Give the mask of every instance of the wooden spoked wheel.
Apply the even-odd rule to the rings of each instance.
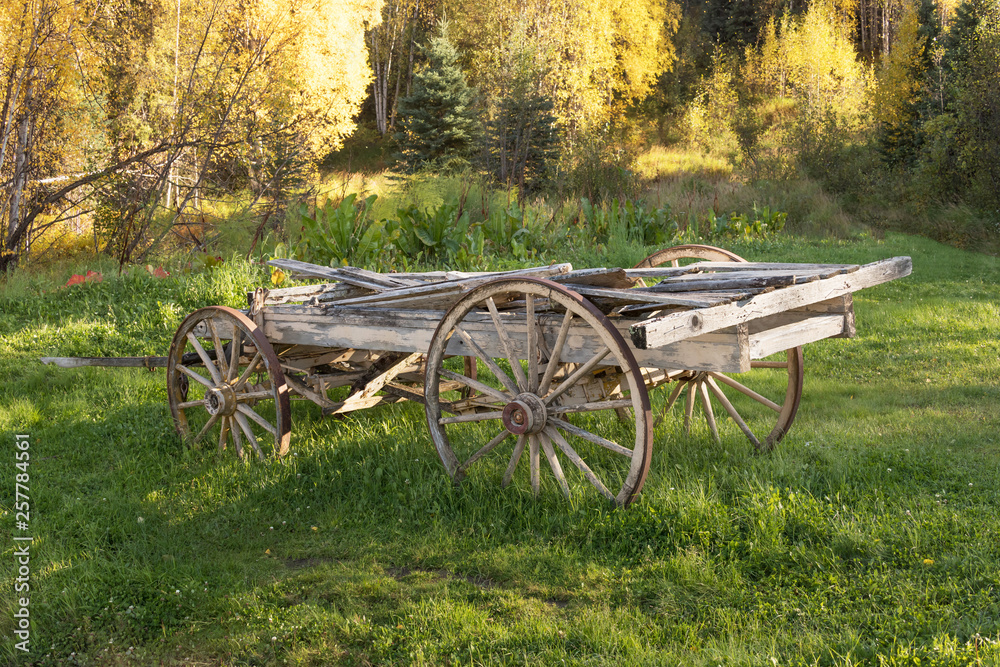
[[[470,473],[502,475],[503,486],[509,485],[525,458],[533,492],[540,491],[542,459],[546,461],[563,493],[569,496],[578,487],[593,489],[620,506],[627,506],[641,490],[648,471],[652,449],[652,423],[648,394],[632,352],[616,328],[587,299],[548,280],[526,278],[497,280],[473,290],[450,309],[437,328],[428,351],[425,381],[426,416],[432,440],[450,476],[457,482]],[[464,372],[463,359],[473,357],[477,363],[475,378]],[[630,418],[620,421],[619,411]]]
[[[758,451],[771,451],[789,430],[795,418],[801,398],[804,376],[803,352],[800,346],[751,362],[751,369],[748,373],[728,374],[712,371],[687,371],[679,376],[669,396],[665,410],[670,410],[684,394],[684,429],[689,433],[695,407],[699,404],[714,438],[719,441],[719,435],[714,404],[729,416]],[[698,261],[729,262],[746,262],[744,258],[724,249],[705,245],[689,244],[658,251],[637,264],[635,268],[651,268],[668,263],[675,267]]]
[[[249,448],[262,460],[267,455],[283,456],[289,447],[291,425],[288,390],[278,357],[258,326],[241,312],[223,306],[211,306],[195,311],[182,322],[173,339],[168,359],[168,399],[177,432],[193,445],[205,440],[216,441],[221,452],[231,444],[240,458]]]

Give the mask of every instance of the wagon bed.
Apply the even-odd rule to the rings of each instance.
[[[432,440],[449,474],[458,482],[474,467],[512,482],[526,453],[532,491],[540,491],[542,459],[565,495],[579,482],[624,506],[639,494],[651,462],[654,426],[648,390],[672,384],[665,410],[684,400],[684,429],[690,429],[697,405],[716,440],[722,436],[715,412],[720,409],[757,449],[768,450],[788,431],[798,409],[803,373],[802,345],[826,338],[855,335],[852,292],[910,274],[910,258],[899,257],[863,265],[746,262],[726,251],[706,246],[683,246],[655,253],[635,267],[574,270],[569,263],[505,272],[376,273],[351,267],[327,268],[286,259],[269,263],[293,275],[326,283],[250,292],[246,311],[214,306],[195,311],[180,325],[168,356],[110,360],[105,365],[167,366],[169,405],[179,432],[193,441],[211,436],[222,450],[287,453],[290,439],[290,397],[311,400],[329,416],[407,399],[423,403]],[[99,365],[101,360],[46,359],[62,365]]]

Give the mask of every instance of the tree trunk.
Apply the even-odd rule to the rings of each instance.
[[[33,86],[29,85],[25,95],[24,112],[19,124],[14,156],[14,168],[12,180],[8,226],[8,240],[13,239],[20,226],[20,205],[27,174],[27,169],[26,165],[28,156],[29,130],[31,118],[31,106]]]

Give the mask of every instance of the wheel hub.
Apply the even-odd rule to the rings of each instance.
[[[217,415],[230,416],[236,412],[238,403],[234,389],[228,383],[211,389],[206,392],[205,404],[207,412],[212,415]]]
[[[521,393],[503,409],[502,421],[508,431],[517,435],[534,434],[539,432],[545,427],[547,411],[545,405],[539,397],[531,393]]]

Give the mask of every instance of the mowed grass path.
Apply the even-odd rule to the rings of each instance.
[[[228,266],[212,274],[159,281],[139,276],[38,294],[23,281],[0,297],[0,478],[5,533],[0,563],[0,662],[52,665],[557,664],[585,665],[954,665],[1000,663],[1000,266],[996,258],[964,252],[919,238],[891,235],[884,241],[784,241],[732,248],[752,260],[862,262],[903,254],[913,256],[913,276],[856,294],[857,338],[823,341],[806,347],[806,385],[796,424],[774,453],[758,457],[730,423],[716,445],[702,421],[686,436],[677,418],[658,428],[651,474],[641,498],[626,511],[609,510],[595,495],[566,502],[550,479],[535,500],[524,478],[505,490],[494,475],[475,475],[453,488],[429,441],[421,406],[399,404],[325,421],[311,404],[293,405],[292,453],[284,462],[241,463],[213,449],[183,449],[169,422],[163,371],[43,368],[38,356],[164,354],[180,318],[203,304],[243,305],[245,287],[261,277],[245,266]],[[14,650],[14,433],[30,433],[31,654]]]

